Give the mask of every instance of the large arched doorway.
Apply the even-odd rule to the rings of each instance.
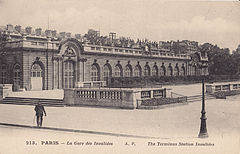
[[[179,69],[177,65],[174,69],[174,76],[179,76]]]
[[[43,90],[43,70],[39,64],[37,63],[36,63],[32,65],[31,72],[31,90]]]
[[[183,65],[181,68],[180,74],[181,76],[185,76],[185,67]]]
[[[147,65],[145,65],[144,68],[144,74],[143,72],[144,76],[150,76],[150,67]]]
[[[169,66],[167,70],[167,76],[172,76],[173,75],[173,71],[172,66]]]
[[[127,66],[126,64],[125,71],[125,77],[131,77],[132,75],[132,67],[129,63]]]
[[[158,76],[158,68],[155,64],[152,68],[152,76]]]
[[[106,81],[107,86],[108,85],[112,75],[112,70],[110,64],[105,64],[103,68],[103,80]]]
[[[122,70],[122,66],[119,64],[118,64],[115,66],[114,73],[115,71],[114,76],[117,77],[122,77],[122,73],[123,75]]]
[[[164,65],[160,67],[159,75],[161,76],[165,76],[166,74],[166,69]]]
[[[62,86],[66,89],[69,88],[73,88],[74,86],[74,72],[75,74],[74,67],[74,62],[72,61],[68,61],[70,60],[64,62],[64,67],[63,71],[64,69],[63,75],[64,73],[64,83],[63,81],[64,85]]]
[[[137,77],[141,77],[141,67],[142,66],[139,65],[135,66],[134,71],[134,76]]]
[[[91,81],[100,81],[100,72],[99,65],[95,63],[95,65],[94,63],[91,67]]]

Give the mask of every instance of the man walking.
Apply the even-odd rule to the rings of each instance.
[[[38,100],[34,110],[35,110],[37,118],[37,127],[41,127],[42,126],[43,116],[43,112],[46,117],[46,112],[43,105],[38,101],[40,100]]]

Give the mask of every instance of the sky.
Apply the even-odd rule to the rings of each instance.
[[[0,0],[0,25],[5,25],[9,24],[16,25],[21,25],[22,27],[31,26],[35,29],[40,27],[45,30],[49,27],[51,29],[60,32],[70,32],[73,34],[85,34],[90,29],[100,30],[102,36],[108,35],[109,32],[116,32],[118,37],[123,36],[135,39],[140,38],[154,41],[183,40],[190,40],[197,41],[201,44],[206,42],[216,44],[222,48],[228,48],[231,50],[235,50],[240,43],[240,2],[234,1],[177,1],[143,0]]]

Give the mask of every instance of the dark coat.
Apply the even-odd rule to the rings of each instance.
[[[43,105],[42,104],[38,104],[36,105],[34,110],[36,111],[36,116],[43,116],[43,112],[44,113],[46,117],[46,112]]]

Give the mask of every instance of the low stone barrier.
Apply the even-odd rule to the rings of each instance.
[[[12,94],[12,84],[0,84],[0,102],[1,102],[3,98],[7,97],[11,92]]]
[[[170,104],[180,103],[184,103],[187,102],[187,97],[183,96],[185,97],[171,98],[155,98],[151,99],[139,100],[140,104],[137,105],[141,106],[156,106]]]
[[[239,95],[240,94],[240,90],[233,90],[229,91],[223,91],[215,92],[214,95],[216,98],[221,99],[226,99],[226,95],[227,96]]]
[[[134,96],[133,90],[127,90],[107,89],[96,89],[92,88],[90,89],[84,88],[80,88],[82,89],[65,89],[64,92],[64,98],[63,100],[64,104],[71,106],[85,105],[92,106],[100,106],[111,107],[126,108],[133,109],[137,107],[134,103]]]
[[[122,108],[133,109],[137,108],[137,100],[142,99],[165,97],[166,97],[166,89],[162,88],[139,88],[135,89],[127,88],[75,88],[71,89],[64,89],[64,98],[63,100],[64,104],[71,106],[85,105],[92,106],[96,106],[113,107]]]

